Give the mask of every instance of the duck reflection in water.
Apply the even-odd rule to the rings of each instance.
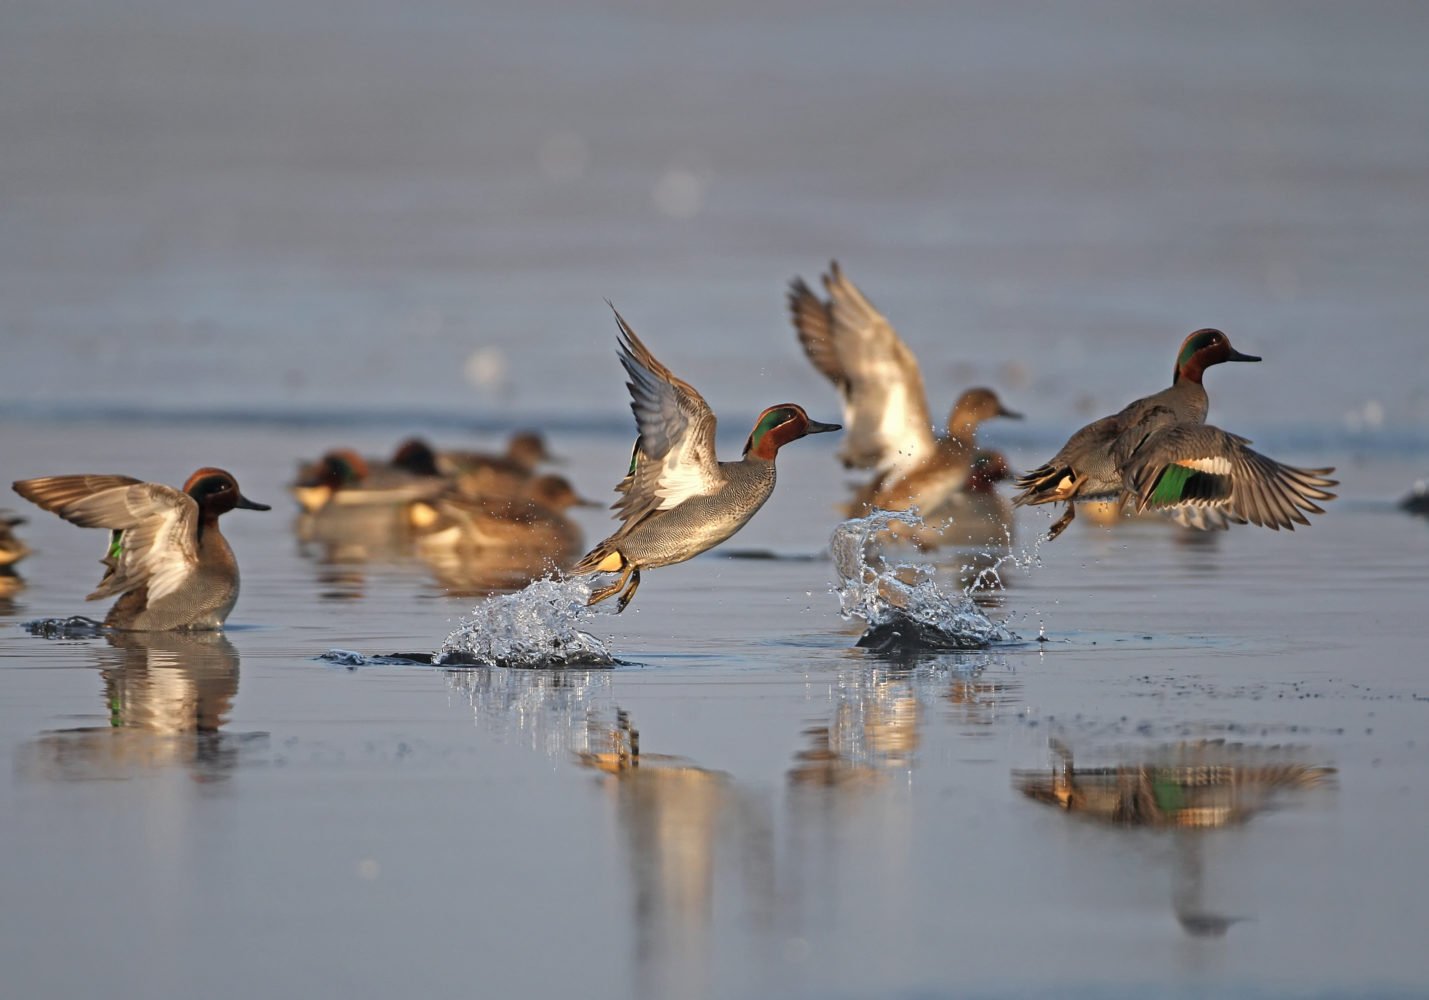
[[[827,723],[813,725],[803,731],[808,746],[797,754],[787,777],[793,787],[836,788],[850,791],[878,786],[891,774],[911,770],[920,740],[919,729],[923,711],[910,670],[876,668],[840,675],[835,691],[836,704]]]
[[[641,996],[664,999],[720,995],[711,950],[718,859],[734,856],[746,877],[746,898],[754,911],[747,921],[756,947],[770,939],[769,917],[774,908],[774,870],[772,820],[763,804],[738,790],[724,773],[705,769],[676,756],[642,753],[639,734],[624,711],[617,711],[614,725],[594,723],[588,750],[577,755],[580,764],[600,773],[625,839],[634,897],[636,979]]]
[[[1176,841],[1176,869],[1172,897],[1173,910],[1184,931],[1193,936],[1222,936],[1235,923],[1249,918],[1216,914],[1205,904],[1204,879],[1208,831],[1241,825],[1287,796],[1332,784],[1335,768],[1296,761],[1295,748],[1246,746],[1218,740],[1179,743],[1150,752],[1139,761],[1079,770],[1068,747],[1055,739],[1050,742],[1057,764],[1049,771],[1014,771],[1014,785],[1028,797],[1094,821],[1120,827],[1172,831]]]
[[[264,739],[266,734],[231,735],[221,731],[228,719],[238,687],[239,657],[231,642],[220,632],[107,632],[108,647],[94,646],[103,684],[104,724],[44,733],[20,754],[21,771],[32,778],[63,781],[131,778],[142,772],[176,766],[189,769],[194,779],[206,782],[225,779],[237,765],[243,747]]]
[[[25,588],[25,583],[15,570],[15,566],[30,553],[30,549],[14,532],[15,527],[24,523],[25,519],[14,515],[8,510],[0,509],[0,613],[7,613],[13,609],[13,597]]]

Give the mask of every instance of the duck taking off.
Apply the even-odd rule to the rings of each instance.
[[[239,590],[238,566],[230,547],[218,529],[218,517],[235,508],[269,511],[270,507],[244,498],[233,475],[210,466],[192,473],[182,490],[119,475],[68,475],[16,481],[12,486],[21,496],[79,526],[110,529],[110,543],[102,564],[107,568],[98,588],[85,599],[91,600],[120,595],[103,623],[115,629],[139,631],[202,630],[221,628],[235,604]]]
[[[1076,432],[1050,461],[1018,478],[1015,506],[1066,501],[1066,512],[1050,528],[1048,539],[1056,538],[1074,519],[1076,501],[1114,499],[1141,512],[1149,508],[1168,511],[1185,525],[1204,529],[1225,528],[1229,522],[1254,524],[1275,529],[1309,523],[1306,514],[1324,512],[1315,502],[1333,499],[1331,469],[1301,469],[1283,465],[1249,448],[1249,440],[1204,423],[1209,401],[1201,379],[1206,368],[1224,362],[1257,362],[1262,359],[1236,351],[1221,330],[1203,329],[1191,333],[1180,347],[1170,388],[1128,404],[1120,413],[1099,419]]]
[[[972,477],[978,425],[994,417],[1019,418],[989,388],[971,388],[961,395],[948,416],[946,436],[934,435],[918,360],[893,327],[843,271],[835,260],[821,279],[828,300],[821,300],[802,278],[792,279],[788,293],[788,313],[809,362],[834,385],[842,398],[848,430],[839,454],[846,467],[875,469],[873,480],[855,490],[855,497],[845,510],[851,518],[863,516],[873,508],[902,510],[916,504],[930,524],[945,517],[949,505],[964,493]]]
[[[637,590],[642,570],[682,562],[723,542],[737,532],[768,499],[776,485],[775,458],[780,447],[806,435],[841,430],[840,425],[812,421],[800,406],[790,403],[769,407],[758,418],[738,462],[718,462],[715,451],[716,415],[697,391],[658,361],[617,312],[619,358],[630,378],[631,407],[639,430],[628,473],[615,488],[621,497],[612,505],[622,523],[620,528],[590,551],[575,566],[572,573],[619,573],[615,583],[595,591],[588,602],[593,605],[620,592],[616,613],[625,609]]]

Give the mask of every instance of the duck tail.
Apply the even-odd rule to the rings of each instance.
[[[1069,499],[1075,491],[1078,479],[1070,466],[1049,463],[1032,470],[1016,478],[1013,485],[1020,491],[1013,499],[1014,506],[1033,505]]]
[[[610,573],[624,571],[627,561],[623,554],[615,547],[613,538],[606,538],[577,562],[570,572],[573,576],[595,573]]]

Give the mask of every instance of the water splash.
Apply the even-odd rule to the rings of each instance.
[[[889,565],[874,538],[895,521],[916,529],[924,525],[916,511],[874,511],[865,517],[848,520],[836,529],[831,539],[831,552],[840,580],[838,591],[841,615],[847,620],[862,619],[869,625],[858,645],[882,648],[975,649],[1015,639],[1001,623],[992,622],[968,596],[979,584],[975,582],[965,591],[947,593],[938,585],[934,566],[910,564]]]
[[[111,634],[115,631],[100,621],[82,616],[73,616],[66,618],[46,618],[25,622],[21,625],[29,634],[46,639],[77,639],[94,638]]]
[[[371,655],[335,647],[318,656],[316,659],[339,666],[354,669],[361,667],[393,665],[397,666],[430,665],[433,654],[426,653]]]
[[[433,655],[434,665],[480,665],[533,668],[584,666],[613,666],[617,661],[601,641],[580,627],[596,615],[586,606],[592,589],[583,578],[565,580],[546,578],[535,581],[517,593],[491,596],[476,606]]]

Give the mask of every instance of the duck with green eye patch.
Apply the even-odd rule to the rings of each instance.
[[[1258,362],[1262,359],[1236,351],[1224,333],[1208,327],[1189,334],[1179,349],[1170,388],[1130,403],[1118,413],[1093,422],[1076,432],[1050,461],[1015,480],[1022,492],[1013,500],[1016,506],[1066,502],[1066,512],[1051,527],[1047,539],[1054,539],[1073,521],[1077,501],[1115,500],[1138,511],[1164,510],[1188,527],[1223,530],[1230,523],[1250,523],[1275,529],[1309,524],[1307,514],[1324,512],[1316,502],[1333,499],[1331,468],[1303,469],[1284,465],[1249,448],[1249,440],[1205,423],[1210,402],[1201,380],[1207,367],[1226,362]]]
[[[615,488],[621,497],[614,505],[622,526],[588,553],[574,568],[574,574],[618,573],[614,582],[594,591],[588,603],[595,604],[619,593],[617,613],[627,606],[639,586],[641,570],[683,562],[733,536],[771,496],[776,482],[775,461],[779,448],[806,435],[840,430],[839,425],[812,420],[799,405],[788,403],[769,407],[758,418],[738,462],[719,462],[714,449],[716,417],[697,391],[658,361],[618,313],[620,359],[630,378],[629,387],[639,432],[627,474]]]

